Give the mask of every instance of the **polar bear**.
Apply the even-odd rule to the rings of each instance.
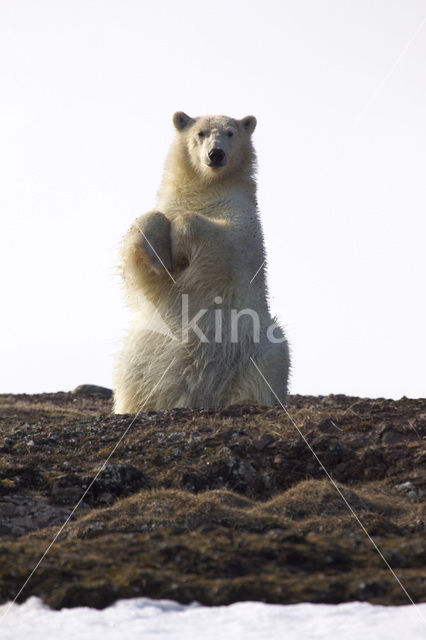
[[[207,407],[246,403],[268,405],[286,401],[289,367],[289,348],[284,333],[268,309],[263,235],[256,205],[255,156],[251,137],[257,123],[253,115],[239,120],[223,116],[205,116],[193,118],[181,111],[173,115],[176,135],[169,152],[155,210],[140,216],[128,231],[122,246],[121,264],[128,300],[136,312],[133,324],[118,359],[115,376],[114,409],[117,414],[177,407]]]

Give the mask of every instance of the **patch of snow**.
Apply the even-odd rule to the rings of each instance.
[[[426,604],[388,607],[356,602],[337,605],[303,603],[294,605],[274,605],[257,602],[242,602],[220,607],[207,607],[194,603],[187,606],[170,601],[141,598],[122,600],[103,610],[82,607],[53,611],[34,596],[21,605],[14,604],[10,609],[8,604],[0,606],[0,637],[4,640],[83,640],[166,640],[266,640],[280,638],[287,640],[389,640],[405,638],[412,640],[424,640],[426,636]]]

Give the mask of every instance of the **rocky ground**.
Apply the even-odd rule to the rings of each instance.
[[[180,409],[143,414],[138,417],[111,415],[111,398],[107,391],[84,387],[72,393],[0,396],[0,603],[14,598],[52,540],[58,536],[17,600],[24,600],[33,593],[53,607],[85,605],[103,608],[118,598],[145,596],[217,605],[250,599],[275,603],[367,601],[392,605],[426,601],[426,400],[402,398],[398,401],[337,396],[318,397],[292,396],[287,415],[282,409],[245,406],[197,410]],[[59,531],[82,496],[67,525]],[[320,462],[337,485],[332,484]]]

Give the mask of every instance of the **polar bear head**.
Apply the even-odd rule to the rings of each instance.
[[[177,138],[175,143],[180,152],[180,161],[187,163],[189,169],[193,171],[199,179],[210,181],[214,180],[220,176],[228,175],[237,171],[247,171],[251,174],[254,161],[254,152],[251,140],[251,136],[256,126],[256,118],[250,115],[238,120],[223,116],[205,116],[193,118],[182,112],[176,112],[173,117],[173,122],[177,132]]]

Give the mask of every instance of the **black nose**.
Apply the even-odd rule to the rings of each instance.
[[[219,148],[213,148],[208,154],[211,166],[220,166],[223,162],[225,158],[225,154],[223,150]]]

